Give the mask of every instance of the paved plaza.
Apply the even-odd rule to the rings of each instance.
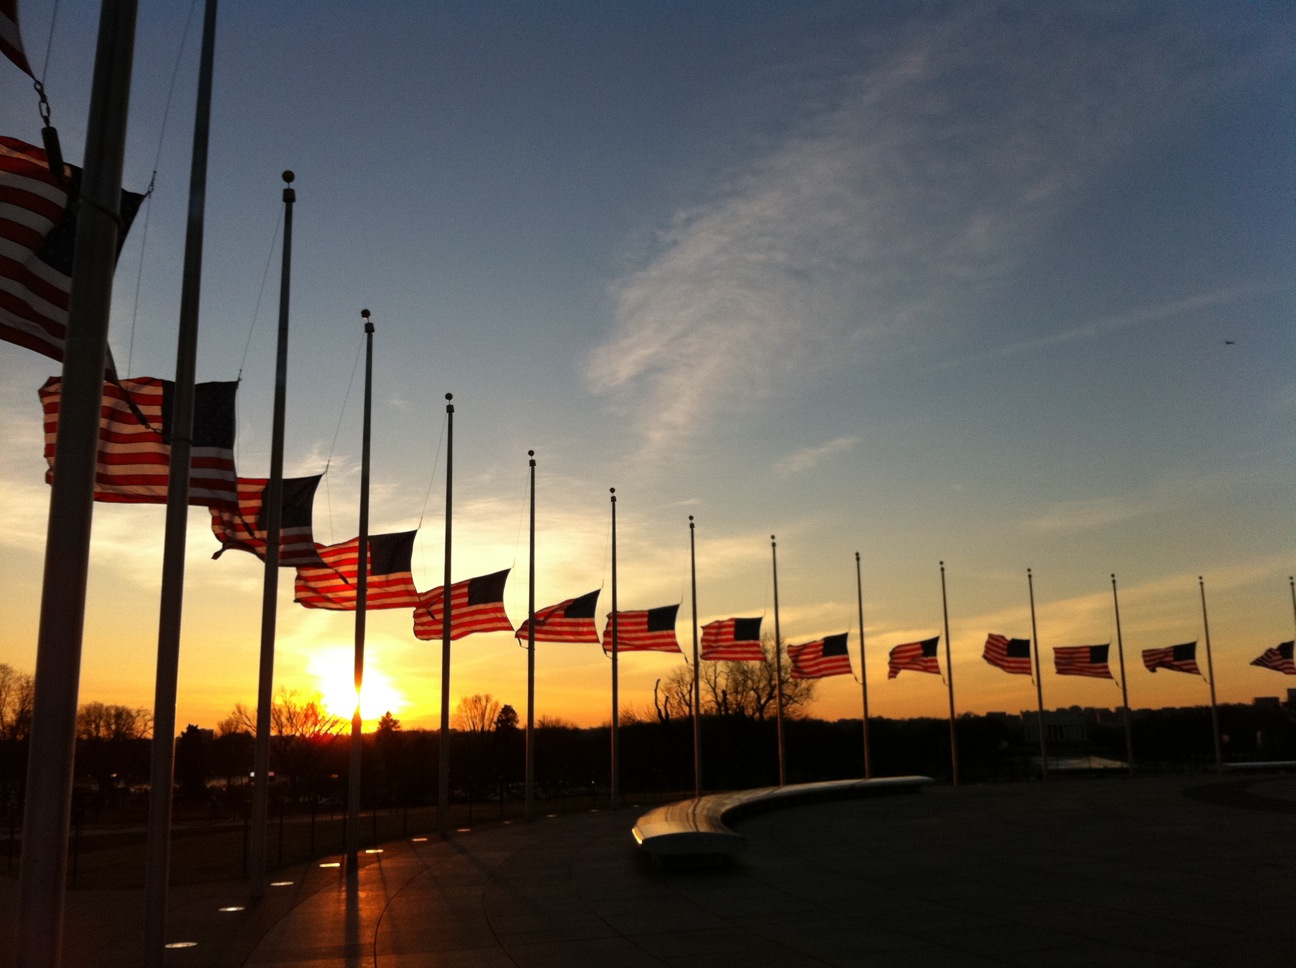
[[[714,867],[658,869],[636,847],[629,831],[638,815],[634,807],[472,828],[446,840],[408,838],[366,855],[355,874],[317,863],[280,871],[265,900],[250,904],[241,881],[173,889],[167,938],[193,945],[166,951],[168,967],[414,968],[419,965],[482,968],[846,966],[935,968],[939,966],[1290,966],[1296,958],[1296,777],[1115,777],[966,787],[795,807],[753,817],[736,825],[749,842],[733,863]],[[142,891],[69,891],[65,966],[134,966],[140,963]],[[6,948],[12,938],[17,883],[5,879],[0,897]]]

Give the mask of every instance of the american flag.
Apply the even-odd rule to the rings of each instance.
[[[536,612],[534,618],[534,641],[541,642],[599,643],[599,639],[595,621],[596,607],[601,590],[596,590],[577,598],[569,599]],[[524,641],[529,639],[530,620],[525,620],[517,630],[516,637]]]
[[[1055,668],[1057,675],[1071,675],[1113,679],[1108,663],[1108,658],[1110,643],[1101,645],[1062,647],[1054,647]]]
[[[213,534],[222,546],[212,557],[219,558],[226,550],[245,550],[264,560],[266,554],[268,515],[262,501],[270,480],[262,478],[238,478],[238,507],[236,511],[214,507],[210,509]],[[324,562],[316,551],[312,530],[312,508],[315,491],[323,475],[282,480],[279,564],[284,567],[323,566]]]
[[[1148,671],[1155,673],[1158,667],[1197,675],[1201,674],[1195,659],[1196,641],[1163,648],[1142,650],[1143,662]]]
[[[788,645],[787,650],[792,664],[791,677],[795,679],[813,679],[839,675],[853,675],[848,653],[848,633],[842,633],[799,645]]]
[[[1296,675],[1296,663],[1293,659],[1293,652],[1296,641],[1281,642],[1277,647],[1268,649],[1249,664],[1270,669],[1289,675]]]
[[[679,604],[638,611],[622,611],[617,613],[617,635],[614,643],[612,632],[613,613],[608,613],[603,636],[603,650],[610,654],[614,649],[619,652],[638,651],[681,652],[675,633],[676,620]]]
[[[17,20],[17,0],[0,0],[0,51],[29,76],[34,77],[24,52]]]
[[[366,610],[412,608],[419,606],[419,595],[414,585],[411,569],[412,548],[417,531],[370,535],[366,592]],[[325,567],[298,567],[294,600],[308,608],[355,611],[357,606],[356,582],[359,576],[359,537],[331,546],[315,545]]]
[[[1008,673],[1030,675],[1032,671],[1030,640],[1015,638],[1010,639],[1004,636],[992,633],[988,635],[984,648],[983,656],[984,660]]]
[[[103,391],[94,499],[99,501],[121,503],[167,503],[171,451],[173,382],[152,378],[137,378],[105,383]],[[195,391],[188,504],[233,510],[237,508],[237,476],[234,463],[236,381],[198,384]],[[49,468],[45,479],[53,480],[61,393],[61,379],[52,377],[38,391],[44,411],[45,455]]]
[[[0,338],[61,361],[63,357],[71,283],[77,204],[68,200],[78,198],[81,169],[67,165],[68,178],[60,182],[51,175],[44,150],[12,138],[0,137]],[[122,191],[120,246],[144,196]]]
[[[761,617],[751,618],[732,618],[711,622],[702,627],[700,658],[704,660],[727,661],[763,661],[765,657],[760,638]]]
[[[510,568],[495,573],[451,584],[450,601],[451,639],[455,640],[474,633],[502,631],[512,633],[514,629],[505,611],[503,603],[504,587]],[[443,638],[445,605],[444,586],[440,586],[423,595],[413,617],[413,626],[415,637],[424,641]]]
[[[902,670],[909,670],[937,674],[941,674],[937,654],[938,636],[922,641],[900,645],[891,649],[889,656],[888,679],[896,678]]]

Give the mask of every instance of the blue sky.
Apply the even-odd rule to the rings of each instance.
[[[321,541],[355,535],[360,419],[358,381],[342,406],[361,344],[360,309],[376,319],[373,530],[420,528],[414,571],[420,588],[442,583],[445,392],[455,394],[455,580],[515,565],[506,600],[516,623],[526,616],[526,450],[538,452],[539,605],[609,586],[608,487],[617,487],[620,607],[684,603],[678,635],[689,648],[688,514],[697,518],[699,620],[773,611],[769,536],[778,534],[782,632],[794,642],[849,629],[858,673],[854,552],[862,552],[870,708],[878,715],[944,714],[945,692],[934,676],[884,681],[888,648],[942,631],[939,563],[946,562],[957,704],[962,711],[1031,708],[1034,689],[980,660],[986,632],[1030,636],[1025,568],[1033,568],[1048,705],[1115,705],[1112,684],[1052,677],[1049,648],[1113,639],[1110,573],[1118,573],[1128,662],[1143,649],[1204,637],[1197,575],[1206,576],[1219,693],[1232,702],[1281,692],[1289,683],[1246,663],[1294,631],[1288,578],[1296,567],[1293,163],[1296,138],[1292,8],[1282,3],[1089,4],[939,3],[227,3],[220,9],[199,357],[200,379],[241,378],[239,466],[250,477],[267,470],[278,269],[279,172],[297,172],[287,472],[330,471],[315,507]],[[127,163],[127,187],[143,189],[158,161],[157,191],[129,237],[117,273],[111,346],[130,375],[172,375],[200,13],[182,53],[183,4],[142,2]],[[151,704],[162,509],[98,506],[82,698]],[[255,693],[261,569],[249,555],[214,561],[204,513],[192,511],[179,717],[207,725]],[[36,389],[55,370],[44,357],[0,347],[4,449],[4,662],[33,667],[46,501]],[[62,2],[45,81],[69,160],[80,160],[97,5]],[[372,669],[400,684],[410,725],[436,719],[440,653],[411,637],[405,612],[370,617]],[[539,657],[537,712],[591,724],[607,717],[607,661],[587,647],[557,647]],[[312,689],[320,654],[349,650],[351,618],[294,607],[283,576],[278,681]],[[505,636],[475,636],[456,645],[452,695],[486,692],[524,709],[525,657]],[[1134,705],[1204,703],[1204,683],[1130,669]],[[40,117],[25,77],[4,70],[4,133],[38,142]],[[677,658],[633,655],[621,662],[623,704],[642,707]],[[52,4],[24,1],[20,14],[29,57],[41,70]],[[859,686],[845,678],[821,684],[816,715],[858,716]]]

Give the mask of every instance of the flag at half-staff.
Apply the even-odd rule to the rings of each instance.
[[[992,633],[987,638],[982,656],[986,662],[1010,674],[1030,675],[1032,671],[1030,639],[1011,638]]]
[[[0,0],[0,52],[30,77],[34,77],[23,48],[17,17],[17,7],[16,0]]]
[[[419,606],[419,595],[413,583],[411,561],[416,531],[369,535],[366,592],[366,610],[412,608]],[[331,546],[316,545],[316,551],[324,563],[323,567],[298,567],[293,599],[304,607],[332,610],[356,611],[357,605],[357,583],[360,565],[359,537]]]
[[[1152,649],[1142,651],[1143,662],[1148,671],[1155,673],[1158,668],[1162,668],[1196,675],[1200,675],[1201,671],[1196,661],[1196,641],[1168,647]]]
[[[790,676],[794,679],[814,679],[832,676],[853,674],[847,649],[849,633],[841,633],[799,645],[787,645],[787,651],[792,664]]]
[[[174,382],[152,377],[105,382],[101,410],[94,499],[101,502],[166,504],[170,470]],[[236,510],[239,499],[234,461],[236,382],[214,382],[195,385],[188,504]],[[61,378],[52,377],[38,390],[44,414],[47,483],[53,480],[62,386]]]
[[[902,670],[909,670],[940,675],[941,672],[937,654],[939,636],[916,642],[899,645],[892,648],[889,654],[888,679],[896,678]]]
[[[1058,675],[1068,675],[1114,679],[1108,664],[1110,643],[1098,645],[1086,646],[1054,647],[1055,670]]]
[[[269,482],[267,478],[238,478],[238,510],[219,507],[210,507],[213,533],[222,547],[211,556],[218,559],[226,550],[239,550],[250,552],[265,560],[269,509],[264,502]],[[316,550],[312,529],[312,512],[314,496],[322,474],[305,477],[283,479],[282,487],[279,565],[283,567],[315,566],[322,568],[325,564]]]
[[[67,178],[59,178],[50,172],[45,150],[9,137],[0,137],[0,338],[57,360],[63,361],[82,170],[74,166],[66,166]],[[123,190],[120,197],[119,249],[144,196]]]
[[[721,661],[764,661],[765,657],[760,638],[762,617],[749,618],[730,618],[711,622],[702,627],[700,658],[704,660]]]
[[[1269,669],[1288,675],[1296,675],[1296,662],[1293,657],[1294,647],[1296,647],[1296,641],[1287,641],[1267,650],[1249,664],[1251,665]]]
[[[666,652],[681,652],[675,633],[676,621],[679,604],[638,611],[623,611],[608,613],[602,643],[605,652],[653,651]],[[613,639],[613,619],[614,613],[616,617],[616,635]]]
[[[510,568],[495,573],[451,584],[450,598],[451,640],[458,639],[474,633],[514,631],[503,605],[504,588]],[[444,585],[421,595],[419,606],[413,612],[413,628],[415,637],[424,641],[443,638],[446,609]]]
[[[537,611],[533,621],[525,620],[518,629],[515,637],[526,641],[533,626],[535,642],[599,643],[599,638],[595,618],[600,589]]]

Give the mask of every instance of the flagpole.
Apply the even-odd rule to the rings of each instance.
[[[164,952],[172,810],[176,702],[182,615],[194,410],[196,358],[199,316],[212,79],[217,0],[206,1],[191,163],[191,173],[175,372],[162,574],[151,759],[145,902],[144,965],[161,966]]]
[[[949,703],[950,742],[951,752],[952,786],[958,786],[958,765],[956,731],[956,722],[949,625],[945,570],[944,562],[940,561],[940,566],[943,610],[944,616],[944,630],[946,646],[946,668]]]
[[[285,226],[282,259],[280,305],[269,478],[263,497],[263,508],[266,513],[266,532],[257,711],[254,759],[254,791],[249,853],[249,892],[252,898],[261,898],[265,892],[271,719],[282,517],[282,490],[286,388],[293,205],[295,197],[293,172],[285,170],[283,196]]]
[[[611,661],[611,685],[612,715],[610,728],[611,750],[611,763],[610,792],[611,804],[614,808],[618,804],[619,790],[618,734],[619,708],[618,681],[618,614],[617,565],[616,496],[614,486],[610,491],[611,513],[611,567],[612,589],[612,613],[611,626],[612,638]]]
[[[361,311],[366,337],[366,359],[363,407],[361,478],[359,502],[359,535],[357,541],[357,571],[353,677],[356,699],[351,723],[348,804],[345,844],[348,873],[358,871],[362,754],[362,715],[361,711],[367,610],[367,581],[369,569],[369,513],[371,446],[372,364],[374,326],[370,319],[370,312],[366,309]]]
[[[1223,766],[1221,735],[1219,723],[1211,643],[1204,587],[1204,578],[1199,575],[1199,586],[1202,605],[1203,621],[1209,677],[1209,687],[1216,772],[1222,772]]]
[[[450,681],[451,663],[450,648],[452,629],[452,502],[453,422],[454,409],[451,393],[446,393],[447,435],[447,455],[443,584],[444,591],[442,612],[441,695],[438,777],[438,835],[444,838],[448,835],[450,730]]]
[[[527,708],[525,782],[525,819],[533,820],[534,802],[535,679],[535,469],[534,450],[529,450],[530,498],[529,542],[527,666],[528,683],[527,690]]]
[[[862,692],[862,712],[864,767],[864,779],[871,779],[870,747],[868,729],[869,708],[868,701],[868,689],[866,672],[864,623],[861,568],[861,556],[857,550],[855,557],[857,576],[857,594],[859,617],[860,641],[859,649],[860,659],[860,673]]]
[[[695,776],[695,797],[700,799],[702,787],[702,774],[700,736],[700,677],[697,600],[694,515],[689,515],[690,555],[692,599],[693,669],[692,691],[693,695],[693,733]]]
[[[54,474],[50,495],[24,811],[14,955],[15,963],[34,968],[57,968],[61,963],[76,724],[98,442],[112,287],[120,231],[119,206],[137,11],[136,0],[122,0],[101,7],[81,188],[82,199],[76,234]]]
[[[1291,590],[1291,594],[1293,610],[1293,616],[1294,626],[1296,626],[1296,576],[1289,576],[1289,586]]]
[[[781,660],[781,633],[779,607],[776,536],[771,534],[773,573],[775,632],[775,647],[776,675],[775,679],[778,769],[778,786],[785,786],[785,765],[783,723],[782,671]]]
[[[1034,664],[1038,705],[1038,721],[1041,757],[1041,780],[1047,780],[1048,772],[1048,765],[1045,717],[1042,693],[1042,667],[1040,663],[1035,604],[1033,589],[1033,581],[1032,570],[1028,566],[1027,571],[1031,618],[1032,638],[1034,649]]]
[[[1121,684],[1123,703],[1122,712],[1127,754],[1127,766],[1129,774],[1134,775],[1135,767],[1128,695],[1123,646],[1116,576],[1111,574],[1119,662],[1121,673]]]

